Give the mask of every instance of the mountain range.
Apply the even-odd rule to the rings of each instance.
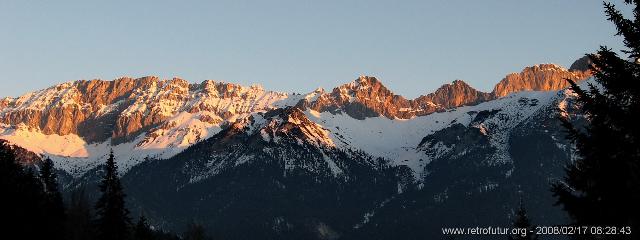
[[[581,121],[566,80],[590,81],[589,62],[583,57],[568,69],[554,64],[538,64],[508,75],[496,84],[492,92],[478,91],[460,79],[443,85],[434,92],[410,100],[395,94],[374,77],[362,76],[351,82],[326,91],[320,88],[306,94],[292,94],[269,91],[255,85],[249,87],[209,80],[196,84],[180,79],[163,80],[153,77],[68,82],[13,98],[0,99],[0,137],[30,152],[51,157],[60,173],[62,185],[67,192],[82,186],[95,187],[100,167],[110,149],[114,150],[130,205],[135,213],[144,212],[155,226],[178,231],[190,221],[200,221],[212,235],[230,239],[419,239],[442,238],[440,228],[485,225],[506,226],[519,198],[526,199],[532,218],[540,223],[564,223],[561,210],[553,208],[548,182],[561,176],[563,165],[573,158],[572,146],[566,141],[558,117]]]

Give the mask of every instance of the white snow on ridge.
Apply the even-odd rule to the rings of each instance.
[[[395,164],[400,164],[410,166],[415,172],[421,168],[415,162],[402,164],[403,158],[410,157],[413,161],[417,157],[415,148],[422,139],[424,137],[449,125],[453,119],[464,118],[466,114],[464,113],[433,114],[408,120],[400,119],[389,119],[384,116],[369,118],[362,120],[355,119],[345,114],[338,114],[334,115],[328,112],[319,113],[312,110],[307,110],[307,117],[313,121],[318,123],[330,131],[330,136],[335,144],[340,148],[348,148],[361,150],[376,157],[382,157],[390,160]]]
[[[12,143],[39,154],[54,153],[61,156],[86,157],[89,155],[85,148],[87,144],[82,138],[74,134],[62,136],[56,134],[50,135],[46,135],[38,131],[29,128],[25,125],[21,124],[16,127],[12,127],[3,124],[0,128],[0,139],[4,139]]]
[[[420,175],[431,159],[416,148],[423,138],[437,131],[450,126],[454,123],[458,123],[468,127],[480,127],[489,132],[488,136],[491,143],[498,150],[491,160],[494,164],[509,161],[509,156],[507,146],[510,129],[530,116],[541,107],[549,105],[558,96],[558,92],[539,92],[531,91],[515,93],[499,99],[472,106],[461,107],[444,112],[435,113],[410,119],[389,119],[384,116],[369,118],[362,120],[355,119],[345,114],[332,114],[328,112],[321,113],[311,110],[305,112],[308,118],[329,130],[331,139],[340,148],[358,149],[377,157],[382,157],[390,160],[392,165],[405,165],[411,168],[416,175]],[[482,126],[469,126],[476,113],[485,110],[500,110],[495,117],[488,118]]]
[[[76,177],[80,176],[89,170],[103,163],[108,155],[109,151],[113,149],[120,172],[124,173],[137,164],[144,161],[146,157],[160,159],[172,157],[196,142],[209,138],[221,130],[220,125],[201,121],[198,119],[205,113],[201,112],[195,114],[183,112],[170,119],[165,123],[171,125],[169,129],[158,128],[140,136],[129,142],[112,146],[109,140],[102,143],[88,144],[80,137],[74,134],[62,136],[58,135],[46,135],[34,129],[28,129],[24,124],[14,128],[6,125],[0,126],[0,138],[31,151],[51,158],[54,162],[56,167],[65,171]]]
[[[116,115],[125,116],[137,113],[145,114],[151,112],[170,117],[155,128],[148,131],[129,142],[112,146],[109,139],[102,143],[89,144],[77,134],[59,135],[46,135],[36,128],[30,128],[23,124],[15,125],[0,125],[0,137],[33,152],[51,157],[56,162],[56,167],[78,176],[103,162],[110,149],[114,149],[121,174],[147,157],[156,158],[169,158],[195,143],[210,137],[219,132],[222,124],[244,118],[254,113],[280,107],[292,106],[309,95],[297,95],[268,91],[257,85],[247,87],[208,80],[200,84],[190,84],[180,79],[153,81],[149,87],[144,89],[136,89],[130,98],[135,102]],[[73,99],[80,94],[77,88],[77,82],[67,82],[45,89],[26,94],[17,98],[5,98],[11,105],[0,109],[0,118],[8,112],[23,109],[41,110],[60,105],[77,105],[81,108],[90,107],[86,104],[82,107]],[[96,113],[99,115],[110,114],[126,101],[122,100],[108,105],[99,105]],[[226,90],[218,91],[219,87]]]
[[[46,135],[35,129],[31,129],[22,124],[17,126],[0,125],[0,138],[39,154],[50,156],[56,162],[56,167],[78,176],[103,163],[110,149],[114,150],[122,174],[147,158],[169,158],[195,143],[208,138],[219,132],[223,123],[241,120],[253,115],[256,122],[249,126],[253,132],[257,126],[265,124],[266,120],[255,113],[295,105],[302,99],[315,100],[324,90],[317,90],[308,94],[289,94],[264,91],[261,87],[254,86],[250,87],[232,86],[236,89],[227,89],[227,93],[237,92],[240,96],[225,96],[214,88],[215,82],[205,81],[202,89],[188,94],[186,99],[163,98],[177,91],[190,91],[183,88],[162,92],[160,87],[149,89],[137,96],[136,103],[120,114],[149,111],[159,111],[162,115],[171,117],[155,128],[126,143],[112,146],[110,140],[96,144],[88,144],[78,135]],[[419,175],[431,159],[424,152],[417,149],[418,144],[426,136],[450,126],[455,122],[468,127],[478,127],[488,136],[491,143],[498,151],[490,160],[495,163],[510,161],[507,146],[510,129],[568,92],[563,90],[548,92],[520,92],[495,100],[472,106],[461,107],[447,111],[408,119],[389,119],[383,116],[357,120],[345,114],[335,114],[305,110],[305,116],[318,125],[302,126],[305,136],[321,145],[335,146],[339,148],[361,150],[373,156],[386,158],[394,165],[406,165]],[[68,83],[25,95],[15,100],[19,107],[47,107],[53,100],[63,104],[78,104],[68,97],[68,91],[78,91]],[[488,118],[482,125],[470,126],[476,112],[500,110],[495,117]],[[107,113],[116,108],[120,102],[101,107],[100,113]],[[262,136],[267,140],[278,141],[266,131]],[[335,175],[339,175],[341,170],[329,162]],[[299,119],[281,119],[300,125]],[[55,90],[67,86],[68,90]],[[441,151],[449,151],[443,145]],[[354,82],[352,87],[359,83]]]

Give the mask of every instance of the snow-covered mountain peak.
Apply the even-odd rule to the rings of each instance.
[[[177,78],[162,80],[154,75],[135,79],[126,76],[112,81],[99,80],[66,82],[46,89],[26,94],[17,98],[3,100],[1,104],[0,121],[6,124],[13,125],[24,123],[38,129],[45,134],[56,134],[60,135],[77,134],[89,142],[101,142],[110,138],[117,143],[131,140],[141,133],[160,125],[166,120],[182,112],[196,113],[204,111],[210,112],[223,119],[230,119],[239,114],[245,114],[270,109],[274,103],[287,98],[289,94],[266,91],[258,86],[245,87],[240,85],[220,82],[206,81],[200,84],[191,84],[183,79]]]
[[[496,97],[503,97],[509,94],[522,91],[546,91],[563,89],[569,86],[566,79],[571,79],[575,81],[579,81],[584,80],[591,76],[591,72],[587,70],[584,71],[576,69],[569,70],[557,64],[537,64],[537,65],[526,67],[519,73],[513,73],[509,74],[497,84],[496,84],[492,93]]]
[[[227,127],[255,136],[257,140],[275,144],[287,140],[295,144],[312,145],[318,148],[367,149],[367,153],[392,160],[405,156],[403,152],[415,147],[425,133],[455,119],[464,119],[465,114],[452,118],[443,116],[462,107],[486,103],[501,102],[499,95],[477,91],[461,80],[445,84],[433,93],[410,100],[395,94],[374,77],[363,76],[327,91],[319,89],[304,95],[268,91],[257,85],[247,86],[219,81],[208,80],[193,84],[178,77],[164,80],[153,75],[139,78],[123,77],[111,81],[99,80],[84,80],[68,82],[13,98],[0,99],[0,137],[40,154],[46,154],[55,158],[60,167],[76,174],[82,174],[102,160],[110,147],[117,151],[124,171],[147,157],[168,158],[189,147],[215,135]],[[561,89],[564,85],[557,83],[566,76],[581,80],[588,73],[567,70],[557,65],[541,63],[501,82],[500,94],[529,90]],[[483,123],[471,126],[481,129],[490,137],[496,130],[490,125]],[[389,143],[370,141],[369,138],[403,142],[402,148]],[[371,124],[378,124],[394,131],[376,131]],[[368,134],[352,134],[342,131],[351,128]],[[373,147],[361,146],[359,142],[363,142]]]
[[[242,126],[247,130],[246,134],[250,135],[259,134],[264,141],[277,143],[284,139],[300,144],[306,143],[318,147],[326,148],[327,147],[336,147],[329,135],[329,132],[319,124],[310,120],[298,107],[289,107],[271,110],[263,113],[254,114],[246,120],[239,121],[242,125],[234,125],[234,127]]]

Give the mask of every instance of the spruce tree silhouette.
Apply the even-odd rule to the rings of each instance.
[[[53,162],[49,157],[43,161],[39,174],[39,178],[43,185],[45,199],[44,206],[44,217],[48,224],[42,226],[41,230],[48,235],[48,239],[64,239],[64,231],[65,211],[61,193],[58,188],[57,175],[55,171]]]
[[[640,0],[626,0],[625,4],[634,5],[633,11],[634,19],[626,19],[610,2],[604,5],[608,19],[614,23],[620,35],[624,38],[624,43],[627,49],[621,51],[632,60],[622,58],[610,49],[603,46],[596,54],[588,54],[594,64],[590,67],[594,74],[597,84],[589,84],[588,89],[581,88],[575,82],[568,80],[587,119],[586,127],[580,127],[571,123],[569,119],[561,119],[567,130],[569,139],[575,143],[578,159],[566,166],[566,175],[563,182],[557,182],[552,185],[552,191],[557,199],[557,203],[565,209],[575,224],[583,226],[614,226],[618,228],[630,226],[634,239],[640,238],[640,230],[638,223],[640,216],[640,165],[640,125],[638,119],[640,115],[640,35]],[[597,238],[596,236],[588,235],[583,238]]]
[[[96,226],[97,235],[98,239],[107,240],[120,240],[127,239],[129,235],[130,218],[128,216],[129,212],[125,206],[125,196],[117,171],[113,150],[111,150],[104,169],[104,175],[99,187],[102,194],[95,206],[97,215]]]
[[[538,239],[537,235],[532,231],[535,231],[534,227],[531,223],[530,219],[529,219],[522,199],[520,199],[520,203],[518,208],[516,212],[515,218],[513,222],[512,228],[527,229],[525,233],[516,234],[509,236],[509,240],[534,240]]]

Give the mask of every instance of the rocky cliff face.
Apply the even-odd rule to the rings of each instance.
[[[442,223],[470,225],[481,222],[495,226],[509,225],[508,216],[523,196],[533,207],[529,211],[541,224],[556,225],[565,224],[561,210],[552,208],[554,200],[548,192],[548,179],[559,179],[563,174],[563,164],[571,160],[571,147],[557,118],[572,111],[565,101],[573,95],[568,91],[548,92],[522,92],[474,106],[454,109],[404,121],[382,119],[359,121],[344,115],[319,114],[290,107],[271,110],[239,121],[210,138],[196,144],[170,159],[158,161],[149,161],[135,167],[123,177],[123,183],[131,194],[132,203],[171,229],[180,228],[177,223],[199,218],[209,231],[224,234],[219,238],[242,239],[264,238],[287,239],[332,239],[339,237],[346,239],[440,239]],[[397,158],[376,159],[380,144],[396,146]],[[246,217],[256,220],[259,225],[246,225]],[[425,216],[439,219],[436,223],[424,222]],[[174,205],[186,206],[178,211],[170,211]],[[422,138],[411,138],[408,133],[417,133]],[[363,149],[355,142],[361,142],[363,146],[375,146]],[[339,145],[345,139],[349,145]]]
[[[570,66],[569,70],[572,71],[588,71],[590,66],[594,63],[593,62],[589,56],[583,56],[577,60]]]
[[[362,76],[352,82],[335,88],[329,93],[320,93],[318,97],[314,100],[310,101],[306,99],[299,105],[303,107],[307,107],[319,112],[329,111],[331,112],[342,111],[357,119],[363,119],[369,117],[385,116],[389,118],[399,117],[402,118],[409,116],[408,112],[411,110],[411,103],[403,97],[395,94],[388,89],[375,77]]]
[[[467,105],[474,105],[485,101],[492,100],[493,98],[492,94],[479,91],[473,88],[463,81],[461,80],[455,80],[450,84],[446,84],[442,86],[433,93],[430,93],[425,96],[418,97],[415,101],[422,103],[428,103],[430,102],[447,109]]]
[[[24,124],[47,134],[56,134],[60,135],[77,134],[89,142],[100,142],[111,138],[116,143],[130,140],[145,131],[158,126],[166,120],[180,112],[207,112],[217,117],[224,119],[237,114],[248,113],[267,107],[272,103],[286,97],[283,93],[268,92],[257,86],[246,88],[235,84],[216,82],[208,80],[198,84],[191,84],[181,79],[161,80],[156,77],[145,77],[137,79],[122,78],[111,81],[96,80],[68,82],[43,90],[27,94],[17,98],[6,98],[0,101],[0,122],[10,125]]]
[[[342,233],[360,222],[363,214],[397,191],[400,172],[394,167],[378,167],[383,163],[362,152],[344,151],[331,146],[324,129],[318,124],[311,121],[298,108],[288,107],[255,114],[226,128],[210,138],[195,144],[181,153],[169,159],[147,162],[135,167],[121,179],[130,196],[132,208],[151,213],[149,219],[164,219],[171,220],[153,225],[178,232],[182,231],[182,226],[173,223],[198,219],[209,232],[217,233],[218,239],[337,239]],[[178,211],[166,206],[186,206]],[[208,226],[220,227],[215,229]]]
[[[125,77],[110,81],[97,80],[68,82],[18,97],[0,99],[0,122],[9,126],[23,125],[47,135],[55,134],[62,135],[76,134],[89,143],[103,142],[110,139],[113,144],[128,142],[147,132],[145,143],[149,143],[162,134],[168,134],[178,123],[169,120],[184,112],[204,123],[219,125],[226,121],[232,122],[251,113],[282,107],[295,105],[303,109],[310,109],[320,112],[342,112],[356,119],[381,116],[391,119],[408,119],[465,105],[473,105],[523,90],[557,90],[567,87],[565,77],[579,81],[590,77],[590,71],[584,70],[585,58],[576,62],[571,70],[552,64],[541,64],[526,68],[521,72],[508,75],[496,85],[493,92],[487,93],[479,91],[460,80],[444,85],[432,93],[426,94],[415,99],[407,99],[390,91],[376,77],[362,76],[350,83],[336,87],[330,92],[318,90],[306,95],[295,95],[266,91],[258,86],[245,87],[238,85],[207,80],[196,85],[178,78],[163,80],[156,77],[131,78]],[[203,138],[206,134],[199,129],[195,135]]]
[[[369,117],[383,116],[389,118],[409,119],[413,117],[425,115],[444,110],[467,105],[472,105],[502,97],[512,93],[523,91],[551,91],[567,88],[568,84],[565,79],[571,79],[577,82],[584,80],[591,76],[591,73],[584,64],[589,64],[588,59],[582,58],[572,64],[573,68],[569,70],[554,64],[540,64],[525,68],[519,73],[513,73],[508,75],[495,86],[493,91],[489,93],[478,91],[461,80],[456,80],[449,84],[444,84],[434,92],[419,97],[415,99],[407,99],[390,91],[376,77],[363,76],[350,83],[334,88],[331,93],[317,92],[314,99],[303,99],[299,106],[303,108],[308,108],[321,112],[327,111],[332,112],[343,112],[357,119],[363,119]]]
[[[265,91],[260,88],[208,81],[192,85],[181,79],[161,80],[154,77],[117,79],[113,81],[80,81],[62,84],[17,98],[6,98],[0,101],[0,137],[10,136],[33,148],[51,147],[38,152],[57,156],[56,167],[72,174],[63,184],[69,192],[79,185],[97,186],[100,167],[110,147],[123,154],[115,157],[133,209],[149,214],[153,225],[179,232],[184,222],[199,220],[211,232],[224,234],[219,238],[236,239],[271,238],[276,239],[439,239],[442,225],[472,225],[479,222],[493,226],[508,226],[508,215],[523,196],[534,206],[553,206],[546,182],[563,174],[563,164],[572,159],[573,152],[556,117],[574,118],[570,91],[508,93],[520,89],[549,90],[563,86],[554,83],[564,74],[573,73],[579,78],[579,70],[570,71],[553,65],[537,65],[504,81],[501,94],[479,92],[461,81],[446,84],[434,92],[411,100],[395,94],[374,77],[363,77],[327,92],[320,89],[305,95],[290,95]],[[531,208],[532,216],[544,225],[560,225],[565,223],[553,208]],[[104,143],[88,144],[76,136],[37,136],[41,132],[78,134],[88,141],[112,140],[121,143],[144,132],[143,140],[114,146]],[[436,224],[425,223],[425,217],[440,219]],[[378,119],[364,119],[372,116],[385,116]],[[413,118],[401,121],[386,118]],[[302,107],[318,111],[301,111]],[[222,121],[231,123],[222,128]],[[78,150],[67,151],[76,145]]]
[[[395,94],[385,87],[377,78],[368,76],[363,76],[350,83],[334,88],[331,93],[327,93],[319,92],[319,96],[314,100],[304,99],[300,106],[309,108],[319,112],[327,111],[332,112],[341,111],[357,119],[362,119],[370,117],[384,116],[391,119],[395,118],[404,119],[408,119],[413,117],[426,115],[434,112],[465,105],[475,104],[492,99],[490,94],[477,91],[461,80],[457,80],[450,84],[445,84],[433,93],[410,100]]]
[[[569,86],[565,79],[571,79],[575,81],[579,81],[584,80],[592,75],[588,70],[584,71],[578,69],[570,70],[554,64],[539,64],[531,67],[527,67],[519,73],[513,73],[508,75],[495,86],[492,93],[497,97],[502,97],[514,92],[525,91],[542,91],[559,90]]]

